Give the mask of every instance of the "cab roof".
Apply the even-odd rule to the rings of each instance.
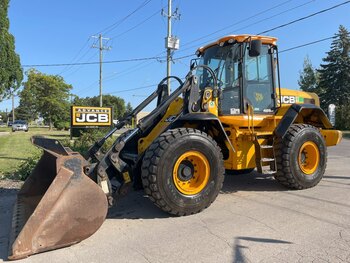
[[[200,47],[197,51],[197,53],[202,53],[208,48],[230,40],[234,40],[241,43],[243,42],[247,42],[251,40],[261,40],[262,42],[262,44],[267,44],[276,45],[277,40],[278,39],[274,37],[255,35],[244,34],[240,35],[229,35],[221,38],[203,47]]]

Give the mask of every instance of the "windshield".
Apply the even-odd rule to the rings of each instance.
[[[26,124],[26,122],[22,120],[17,120],[13,123],[16,124]]]
[[[214,71],[216,76],[218,80],[218,84],[220,88],[224,88],[228,86],[235,86],[239,76],[238,73],[238,67],[239,49],[239,45],[231,45],[223,47],[217,45],[207,49],[204,54],[201,58],[199,64],[208,66]],[[206,69],[200,68],[197,72],[197,74],[200,78],[201,89],[213,85],[213,80],[211,75]]]
[[[238,43],[233,45],[229,45],[222,47],[218,45],[208,48],[202,57],[199,64],[209,66],[214,71],[218,81],[218,87],[222,90],[219,110],[221,114],[225,115],[230,114],[240,114],[240,92],[241,92],[239,79],[240,77],[239,70],[240,46]],[[200,88],[203,89],[209,86],[213,88],[213,79],[209,72],[206,69],[200,68],[197,72],[200,82]]]

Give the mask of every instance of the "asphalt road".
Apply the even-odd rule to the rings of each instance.
[[[98,232],[86,240],[70,247],[32,256],[19,262],[27,263],[32,262],[171,262],[330,262],[350,262],[350,140],[343,140],[340,145],[329,149],[328,166],[324,178],[319,185],[311,189],[299,191],[288,191],[270,177],[260,175],[254,172],[249,175],[227,176],[221,193],[211,207],[199,214],[186,217],[171,217],[159,210],[140,192],[134,192],[120,202],[119,206],[111,210],[108,218]],[[0,193],[0,263],[7,258],[7,233],[10,224],[11,208],[14,198],[15,191],[2,189]]]

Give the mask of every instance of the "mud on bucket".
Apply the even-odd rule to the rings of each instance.
[[[72,152],[67,148],[63,147],[58,141],[44,138],[31,138],[34,144],[44,149],[44,153],[31,175],[27,179],[18,194],[13,212],[12,229],[10,234],[9,253],[9,259],[20,259],[36,253],[71,245],[81,241],[92,235],[102,224],[106,217],[108,205],[106,196],[97,184],[83,173],[83,167],[89,163],[79,154]]]

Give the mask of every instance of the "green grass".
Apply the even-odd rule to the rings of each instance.
[[[7,135],[0,135],[0,178],[5,177],[10,177],[16,170],[20,164],[28,160],[28,158],[32,157],[40,153],[40,150],[30,143],[30,137],[34,135],[42,135],[54,138],[61,139],[69,138],[69,133],[66,131],[49,131],[48,128],[30,128],[28,132],[22,132],[22,131],[13,133],[11,132]],[[3,131],[1,127],[0,131]]]
[[[9,127],[0,127],[0,132],[10,132],[11,130],[11,128]]]

